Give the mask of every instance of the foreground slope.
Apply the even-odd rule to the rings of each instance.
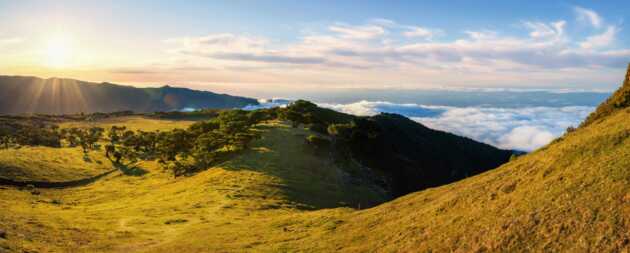
[[[45,114],[72,114],[76,113],[109,112],[131,110],[137,112],[146,112],[180,110],[186,108],[237,108],[259,103],[255,99],[195,90],[165,86],[160,88],[139,88],[108,83],[94,83],[68,79],[55,78],[43,79],[34,77],[14,76],[0,76],[0,114],[40,113]]]

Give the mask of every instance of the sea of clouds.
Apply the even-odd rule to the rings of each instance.
[[[329,103],[317,103],[320,106],[351,114],[365,116],[373,115],[383,112],[401,114],[429,127],[434,129],[441,130],[467,137],[502,148],[526,151],[531,151],[547,144],[564,133],[568,127],[577,125],[596,108],[592,106],[570,106],[558,107],[532,106],[516,108],[507,108],[476,106],[470,107],[437,106],[408,103],[395,103],[380,101],[361,101],[352,103],[341,104]],[[285,103],[262,103],[263,107],[279,106]]]

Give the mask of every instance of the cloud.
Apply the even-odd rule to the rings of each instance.
[[[418,37],[430,40],[437,36],[443,35],[443,31],[438,29],[431,29],[423,27],[415,26],[410,26],[408,31],[404,32],[403,33],[404,36],[413,38],[414,37]]]
[[[271,39],[255,36],[224,33],[194,37],[174,38],[166,40],[171,47],[170,53],[176,58],[185,58],[199,67],[210,66],[217,68],[249,70],[242,75],[271,75],[277,82],[316,85],[328,84],[332,85],[369,86],[378,85],[418,87],[460,85],[483,86],[553,85],[566,87],[578,83],[583,86],[595,83],[613,84],[615,80],[610,76],[622,70],[630,56],[630,47],[615,47],[615,38],[622,27],[611,26],[587,34],[581,33],[570,34],[576,30],[567,28],[571,24],[565,20],[558,20],[553,22],[523,21],[517,26],[506,26],[508,30],[496,30],[472,29],[439,41],[432,40],[444,33],[440,28],[431,28],[421,25],[399,24],[391,19],[370,19],[365,24],[351,24],[335,23],[324,26],[320,32],[305,33],[291,42],[280,44],[273,43]],[[605,25],[602,18],[579,6],[575,11],[594,24]],[[577,74],[584,75],[578,79]]]
[[[266,48],[268,43],[266,39],[256,37],[242,36],[226,33],[216,34],[195,38],[177,38],[165,40],[169,43],[181,46],[171,51],[171,52],[188,55],[205,57],[219,60],[238,61],[271,63],[300,64],[321,64],[325,62],[325,59],[315,56],[304,56],[294,55],[285,51],[280,51],[270,50]]]
[[[377,114],[381,112],[397,113],[409,117],[432,117],[437,116],[446,111],[445,109],[441,108],[421,105],[410,103],[402,104],[380,101],[359,101],[359,102],[347,104],[339,104],[319,103],[320,106],[329,108],[346,113],[356,115],[368,116]]]
[[[587,22],[591,25],[596,28],[600,28],[603,24],[603,20],[598,13],[592,10],[577,6],[573,8],[575,13],[576,13],[578,21]]]
[[[554,134],[548,131],[536,126],[520,126],[513,129],[505,135],[499,138],[499,146],[508,147],[512,147],[516,148],[520,150],[525,150],[530,151],[545,145],[551,142],[555,138]]]
[[[564,34],[564,28],[566,25],[566,21],[561,20],[561,21],[554,22],[549,24],[540,22],[524,22],[525,27],[526,27],[532,31],[529,33],[530,37],[538,39],[553,38],[561,38]]]
[[[615,39],[616,33],[617,35],[618,29],[614,26],[608,26],[607,29],[603,33],[591,36],[587,38],[584,42],[580,43],[580,47],[587,49],[592,49],[604,47],[609,46]]]
[[[465,107],[435,106],[412,104],[399,104],[387,102],[379,102],[361,101],[356,103],[342,104],[330,104],[322,103],[318,105],[339,111],[357,115],[373,115],[383,112],[396,113],[406,116],[431,128],[445,131],[464,136],[502,148],[530,151],[547,144],[555,138],[563,134],[567,127],[576,126],[595,108],[588,106],[505,108],[489,107]]]
[[[340,25],[329,26],[329,30],[334,32],[339,33],[342,38],[355,39],[372,39],[382,35],[385,33],[385,29],[383,27],[375,25],[356,26]]]

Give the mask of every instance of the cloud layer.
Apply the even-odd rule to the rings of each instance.
[[[464,136],[502,148],[530,151],[547,144],[555,138],[561,135],[570,126],[576,126],[595,108],[587,106],[506,108],[431,106],[413,104],[397,104],[386,102],[377,102],[361,101],[356,103],[344,104],[319,104],[323,106],[343,112],[358,115],[373,115],[383,112],[399,113],[406,116],[431,128],[445,131]]]
[[[413,67],[438,68],[466,68],[473,70],[508,68],[552,68],[557,69],[583,67],[617,67],[624,63],[630,55],[629,51],[608,49],[614,41],[619,28],[610,24],[603,32],[597,31],[577,42],[579,46],[566,34],[567,21],[561,20],[548,23],[532,21],[523,22],[522,25],[528,33],[521,37],[502,35],[497,31],[477,30],[465,31],[465,36],[451,41],[431,41],[442,31],[416,26],[407,26],[399,25],[392,21],[387,26],[375,23],[354,26],[343,24],[330,25],[328,33],[306,35],[298,42],[282,48],[276,48],[265,39],[248,36],[229,34],[213,34],[201,37],[168,39],[179,47],[171,52],[187,55],[221,60],[265,63],[272,64],[284,63],[288,64],[315,65],[323,67],[372,68],[394,67],[398,68]],[[402,39],[401,36],[413,39]]]

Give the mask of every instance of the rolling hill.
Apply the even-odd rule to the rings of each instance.
[[[0,76],[0,114],[20,114],[29,113],[52,114],[66,114],[123,111],[147,112],[180,110],[186,108],[240,108],[245,106],[258,104],[257,100],[250,98],[232,96],[224,94],[218,94],[210,92],[165,86],[158,88],[138,88],[108,83],[93,83],[69,79],[54,78],[44,79],[34,77],[12,76]]]

